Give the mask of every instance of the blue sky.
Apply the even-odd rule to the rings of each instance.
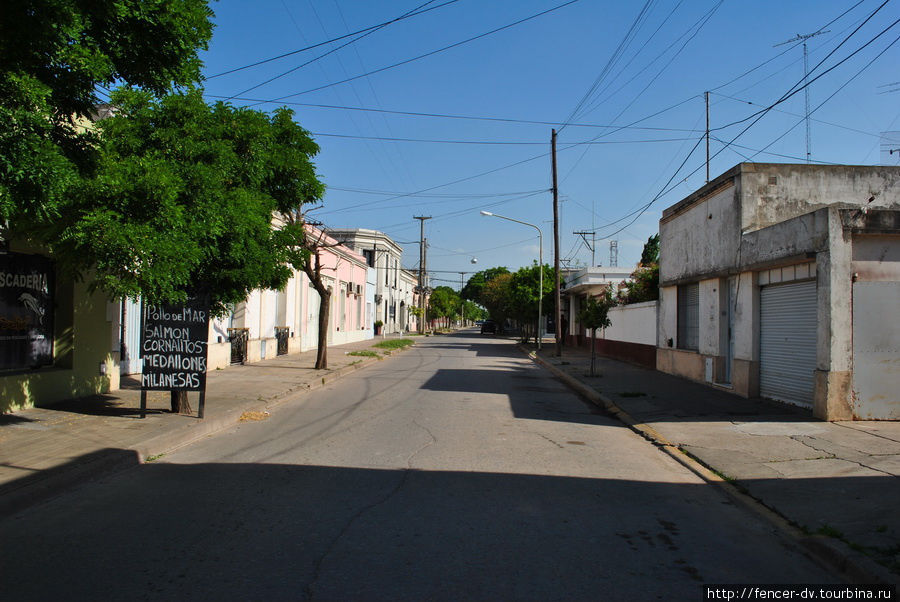
[[[803,50],[799,42],[775,45],[822,30],[807,41],[810,76],[809,94],[812,162],[877,165],[880,161],[880,132],[900,129],[900,27],[896,2],[850,1],[745,2],[710,0],[611,2],[596,0],[415,0],[407,1],[287,0],[221,1],[213,4],[216,27],[209,51],[204,54],[207,98],[270,110],[286,104],[321,146],[316,169],[328,188],[323,206],[310,214],[328,226],[382,229],[405,247],[405,267],[418,267],[419,215],[427,215],[428,265],[434,284],[459,284],[459,274],[500,265],[515,269],[537,258],[537,239],[534,229],[478,214],[483,209],[539,225],[544,233],[544,261],[552,263],[552,205],[549,149],[552,127],[559,129],[560,254],[571,265],[590,264],[591,254],[574,231],[597,229],[596,263],[610,265],[610,238],[618,241],[618,266],[634,266],[647,237],[657,232],[660,213],[705,182],[705,91],[710,91],[711,178],[742,161],[806,163],[805,97],[802,91],[764,112],[803,79]],[[426,11],[377,29],[225,75],[217,75],[420,11]],[[510,25],[505,29],[390,69],[381,69]]]

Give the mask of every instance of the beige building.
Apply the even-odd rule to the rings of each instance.
[[[738,165],[663,212],[660,222],[660,299],[657,340],[657,369],[750,397],[761,396],[808,408],[814,416],[828,420],[861,419],[900,419],[900,276],[900,167],[746,164]]]

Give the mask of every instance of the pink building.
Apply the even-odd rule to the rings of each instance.
[[[304,272],[297,270],[282,291],[257,290],[235,308],[231,315],[211,323],[209,351],[209,369],[220,368],[232,363],[252,362],[282,354],[315,349],[318,341],[319,295]],[[307,235],[321,242],[320,257],[323,279],[331,292],[330,312],[327,339],[329,345],[337,345],[372,338],[373,330],[366,302],[367,275],[368,267],[364,256],[340,244],[320,231],[310,227]]]

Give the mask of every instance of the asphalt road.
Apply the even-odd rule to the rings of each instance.
[[[705,583],[829,583],[834,579],[758,520],[642,438],[580,400],[516,350],[512,341],[470,333],[418,339],[416,348],[347,377],[298,402],[282,406],[261,422],[249,422],[144,465],[93,483],[0,522],[0,592],[5,600],[132,600],[153,599],[268,600],[469,600],[657,600],[703,599]]]

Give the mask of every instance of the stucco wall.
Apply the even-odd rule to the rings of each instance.
[[[665,283],[693,278],[726,270],[737,263],[740,239],[739,222],[740,212],[735,187],[727,182],[722,189],[700,202],[661,220],[660,225],[660,281]]]
[[[609,310],[610,326],[598,332],[598,337],[603,339],[656,346],[657,300],[647,302],[615,307]]]
[[[852,166],[843,165],[759,164],[740,164],[741,180],[742,211],[741,224],[744,232],[754,231],[825,207],[838,204],[853,205],[866,205],[871,209],[900,206],[900,169],[888,167]]]

